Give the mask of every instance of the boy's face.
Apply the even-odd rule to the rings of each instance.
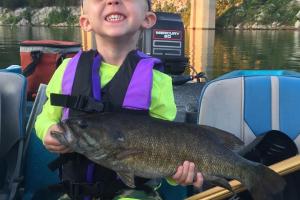
[[[145,28],[150,28],[154,25],[156,21],[156,15],[152,12],[148,11],[148,7],[147,0],[84,0],[83,6],[83,10],[84,14],[80,18],[80,23],[82,27],[85,31],[93,31],[97,35],[101,37],[118,38],[120,37],[134,35],[138,33],[140,29]]]

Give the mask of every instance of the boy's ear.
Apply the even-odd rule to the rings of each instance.
[[[156,14],[153,12],[147,12],[143,23],[142,22],[142,26],[144,29],[148,29],[155,25],[155,24],[157,20]]]
[[[87,16],[85,15],[81,15],[79,19],[79,22],[82,29],[87,32],[91,31],[92,27],[91,28],[90,22]]]

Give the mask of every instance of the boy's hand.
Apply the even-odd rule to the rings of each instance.
[[[54,153],[68,153],[72,151],[67,147],[59,143],[56,139],[52,137],[50,133],[53,131],[61,132],[61,134],[64,134],[59,126],[60,125],[55,124],[51,126],[50,127],[47,132],[44,138],[44,145],[47,150]]]
[[[193,162],[185,161],[182,165],[177,168],[177,171],[172,177],[177,183],[183,186],[189,185],[193,185],[194,187],[199,188],[202,186],[203,182],[203,177],[201,173],[195,171],[195,165]]]

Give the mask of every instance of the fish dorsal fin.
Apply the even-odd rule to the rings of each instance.
[[[244,144],[242,140],[237,137],[233,134],[223,130],[213,127],[205,125],[199,125],[203,128],[207,131],[208,131],[210,137],[214,137],[214,139],[215,139],[227,148],[235,152],[237,152],[244,148]]]
[[[141,153],[142,153],[142,151],[137,149],[126,149],[121,151],[116,155],[116,159],[121,160],[137,155]]]
[[[122,171],[118,171],[120,172],[117,172],[118,177],[129,187],[131,188],[135,188],[134,175],[132,172]]]

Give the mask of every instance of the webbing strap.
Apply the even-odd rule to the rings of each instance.
[[[42,57],[43,53],[42,51],[33,51],[29,54],[31,54],[32,62],[28,65],[24,69],[22,74],[26,77],[30,76],[35,70],[37,65],[40,61]]]
[[[90,113],[93,112],[103,112],[104,110],[104,104],[101,102],[97,101],[93,98],[88,96],[79,95],[79,96],[66,95],[51,93],[50,96],[51,105],[58,106],[63,106],[61,107],[69,108]]]

